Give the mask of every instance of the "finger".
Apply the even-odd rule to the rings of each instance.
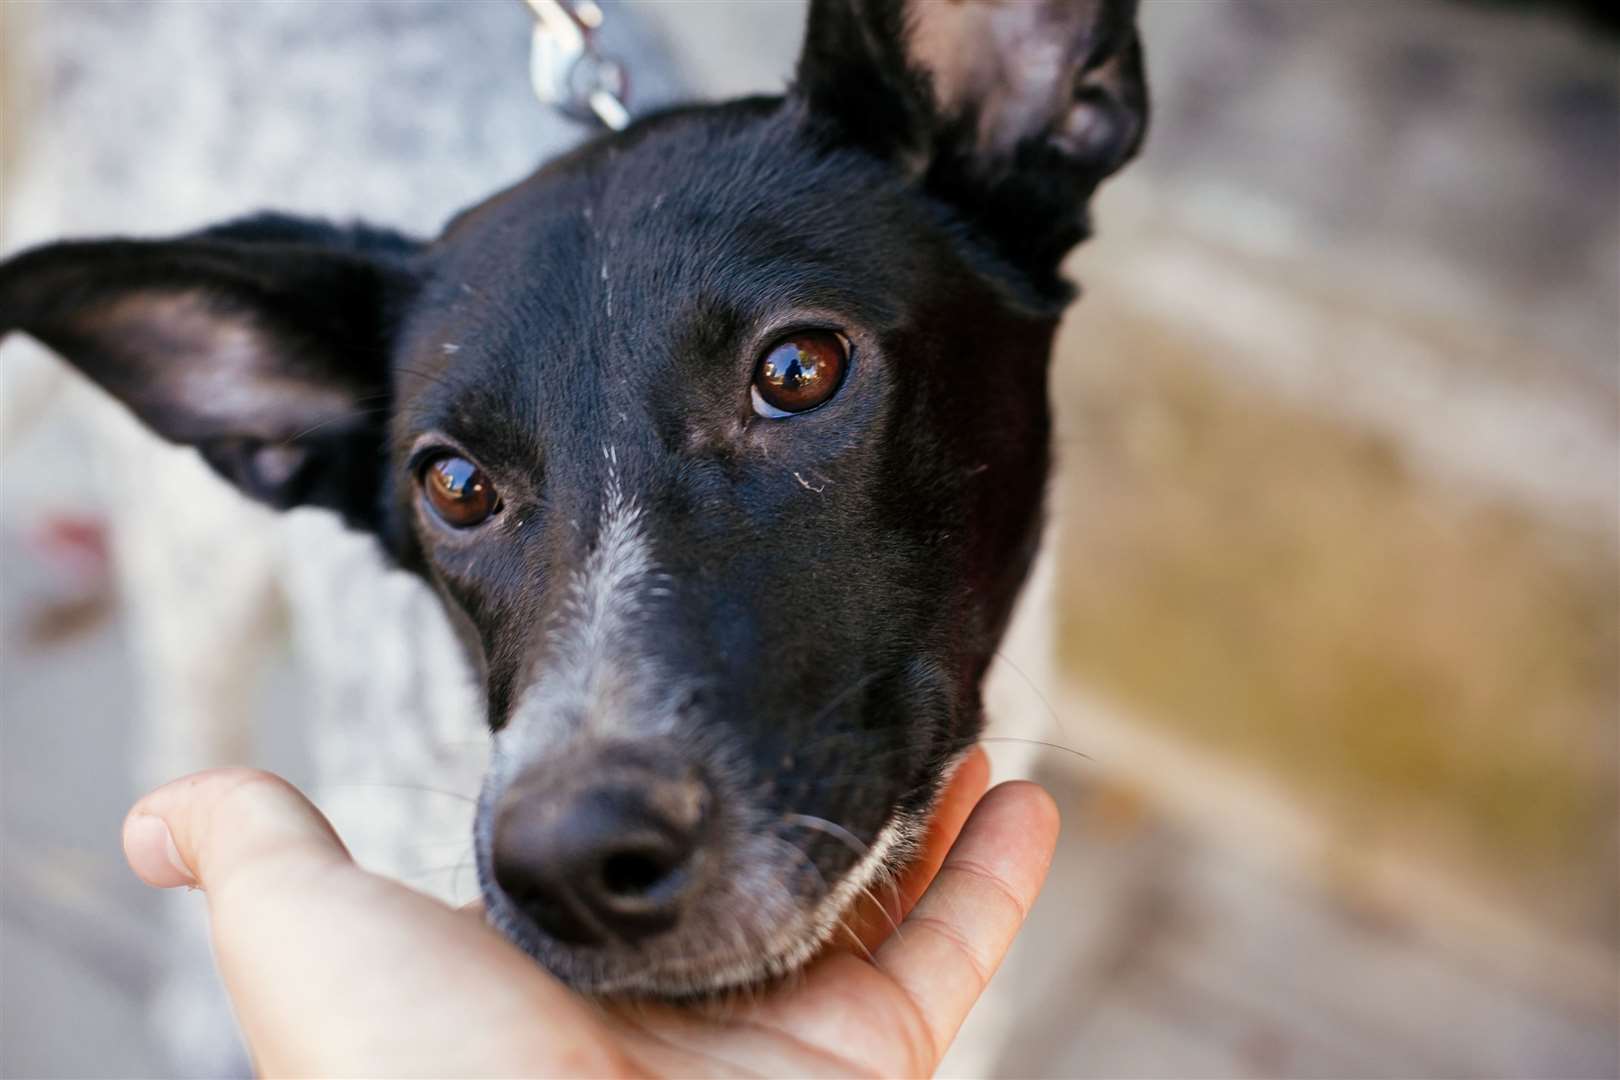
[[[901,919],[909,914],[934,879],[975,808],[983,797],[989,785],[990,765],[988,756],[982,747],[976,745],[960,765],[934,814],[924,845],[915,863],[901,877],[899,884]]]
[[[284,780],[271,774],[245,769],[221,769],[175,780],[140,800],[126,817],[123,838],[126,856],[134,872],[149,884],[160,888],[181,885],[222,889],[244,869],[263,867],[267,858],[290,857],[319,867],[348,861],[348,853],[323,815]],[[224,825],[232,830],[230,844],[215,843],[214,830]]]
[[[894,937],[877,952],[876,964],[914,1004],[937,1052],[943,1052],[1005,955],[1043,883],[1051,861],[1059,826],[1057,807],[1047,792],[1029,782],[999,784],[980,802],[931,885]]]
[[[207,893],[217,961],[260,1072],[303,1075],[566,1071],[609,1073],[622,1070],[622,1060],[600,1051],[589,1036],[595,1022],[563,988],[482,923],[356,867],[326,820],[297,790],[273,775],[246,770],[218,770],[175,781],[138,802],[125,825],[126,852],[138,875],[157,886],[194,883]],[[499,1040],[468,1039],[471,1031],[502,1031]]]
[[[929,1075],[1007,948],[1046,874],[1057,833],[1057,812],[1048,794],[1032,784],[1016,782],[995,787],[979,802],[935,879],[901,929],[884,944],[870,964],[846,952],[833,952],[812,965],[790,993],[769,997],[748,1009],[749,1022],[783,1033],[802,1044],[825,1048],[884,1075]]]
[[[913,861],[892,885],[875,887],[859,899],[845,919],[851,940],[840,941],[839,945],[866,957],[892,934],[930,884],[975,806],[988,787],[989,761],[982,747],[975,746],[957,767],[934,809],[922,846]]]

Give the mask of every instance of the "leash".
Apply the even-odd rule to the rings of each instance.
[[[594,0],[524,0],[535,20],[531,41],[530,81],[538,101],[580,123],[596,123],[615,132],[628,126],[630,115],[626,102],[629,88],[627,71],[619,61],[598,51],[593,36],[603,23],[603,10]]]

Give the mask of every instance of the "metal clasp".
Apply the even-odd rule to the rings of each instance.
[[[531,41],[530,78],[537,99],[580,122],[597,122],[614,131],[627,127],[630,117],[626,102],[628,95],[628,77],[622,63],[597,51],[592,36],[603,22],[603,12],[594,0],[524,0],[536,19]]]

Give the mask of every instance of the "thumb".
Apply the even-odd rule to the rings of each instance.
[[[207,893],[215,956],[259,1072],[280,1075],[530,1073],[617,1074],[625,1071],[615,1055],[590,1037],[595,1018],[524,955],[480,922],[355,865],[325,817],[288,782],[265,772],[234,769],[202,772],[166,785],[136,803],[125,823],[124,842],[129,863],[142,880],[159,887],[194,885]]]
[[[293,786],[271,773],[247,769],[221,769],[193,774],[170,783],[141,799],[125,818],[123,846],[132,870],[147,884],[162,888],[184,885],[216,891],[244,871],[263,866],[266,857],[328,867],[349,862],[348,853],[325,817]],[[230,843],[214,843],[222,832]]]

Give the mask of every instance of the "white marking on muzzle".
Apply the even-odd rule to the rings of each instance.
[[[844,923],[844,916],[859,893],[870,893],[874,887],[882,887],[916,850],[928,815],[899,813],[883,827],[862,856],[809,911],[777,928],[766,940],[724,963],[686,968],[676,963],[657,973],[642,974],[609,988],[615,992],[640,991],[698,994],[745,985],[797,971],[830,940]],[[742,888],[781,888],[776,880],[752,885],[744,872]]]
[[[643,511],[637,499],[624,493],[617,466],[615,448],[603,448],[608,464],[603,506],[596,545],[571,579],[563,621],[552,630],[561,665],[589,679],[598,678],[611,663],[614,646],[622,643],[641,608],[636,589],[652,574],[653,564],[642,528]]]
[[[657,733],[671,717],[664,704],[669,688],[639,633],[647,596],[668,594],[653,583],[659,577],[644,528],[644,509],[634,496],[625,492],[614,447],[604,447],[606,478],[595,546],[571,575],[564,600],[549,631],[551,649],[544,668],[526,690],[496,742],[500,758],[513,770],[533,761],[569,737],[573,729],[566,721],[588,724],[591,738],[624,734],[640,736]]]
[[[878,833],[863,854],[809,912],[777,929],[757,952],[707,970],[679,971],[672,973],[682,991],[696,993],[727,988],[794,972],[808,962],[844,925],[844,916],[858,894],[864,892],[880,905],[884,901],[872,892],[890,883],[918,851],[939,799],[936,795],[935,806],[917,813],[897,812]],[[944,768],[941,795],[972,750],[963,750]],[[634,980],[626,989],[668,990],[668,984],[658,979]]]
[[[841,923],[843,914],[858,894],[876,885],[883,884],[896,865],[908,859],[918,844],[926,818],[921,815],[898,813],[879,833],[856,864],[850,868],[818,905],[811,916],[811,935],[797,945],[796,953],[790,955],[785,964],[788,969],[798,966],[831,937]]]

